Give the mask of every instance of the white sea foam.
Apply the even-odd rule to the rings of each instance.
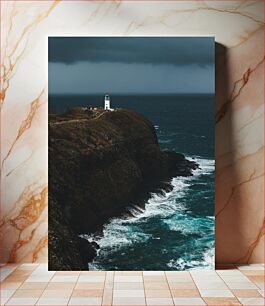
[[[167,265],[170,269],[181,270],[189,270],[206,269],[206,270],[210,269],[210,270],[214,269],[215,265],[215,252],[214,241],[211,241],[207,243],[206,242],[207,248],[204,252],[201,260],[191,259],[196,256],[194,256],[190,254],[188,254],[190,256],[184,256],[176,260],[174,259],[170,260],[168,264]]]
[[[150,234],[146,234],[136,229],[133,231],[127,226],[120,223],[115,223],[114,219],[104,227],[103,231],[103,235],[80,235],[86,239],[90,242],[97,242],[102,249],[107,248],[113,248],[117,249],[126,245],[131,245],[138,242],[143,242],[149,239],[151,236]]]
[[[199,168],[197,169],[193,172],[195,176],[198,175],[204,174],[208,174],[213,172],[215,168],[215,160],[211,159],[203,159],[199,157],[195,156],[195,157],[190,156],[186,156],[188,157],[186,158],[194,161],[199,164]]]
[[[203,262],[204,264],[203,266],[206,270],[207,268],[214,269],[215,265],[215,250],[214,246],[210,248],[204,253],[204,258]]]

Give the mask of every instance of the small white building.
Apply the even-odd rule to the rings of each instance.
[[[113,110],[110,106],[110,95],[107,93],[106,92],[104,99],[104,108],[105,110],[109,110],[112,111]]]

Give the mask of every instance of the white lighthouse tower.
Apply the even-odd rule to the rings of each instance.
[[[106,93],[104,99],[104,109],[107,110],[112,110],[110,107],[110,97],[108,93]]]

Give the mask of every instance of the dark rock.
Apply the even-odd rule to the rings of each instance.
[[[58,203],[50,193],[49,196],[49,239],[48,243],[49,245],[48,258],[49,270],[87,270],[88,268],[87,262],[82,256],[82,249],[78,240],[78,236],[76,234],[72,229],[71,225],[65,215],[64,212],[58,204]]]
[[[90,233],[100,229],[109,218],[124,213],[129,205],[143,206],[146,201],[150,196],[150,192],[163,192],[172,190],[170,179],[175,176],[187,176],[192,175],[192,170],[198,167],[197,163],[185,159],[183,154],[172,152],[161,152],[159,147],[155,130],[153,124],[138,113],[124,109],[120,109],[112,112],[100,110],[91,113],[91,110],[80,108],[76,110],[69,110],[66,114],[52,115],[49,121],[49,193],[56,201],[49,202],[49,208],[52,213],[56,202],[70,227],[70,232],[77,234]],[[61,230],[59,222],[55,223],[51,220],[51,213],[49,224],[49,249],[54,258],[58,256],[58,263],[64,261],[64,256],[53,240]],[[80,254],[86,253],[85,257],[80,255],[81,261],[85,260],[90,261],[95,255],[95,248],[89,243],[79,242],[77,250],[81,250]],[[66,226],[63,221],[62,227]],[[66,262],[70,259],[66,257]]]
[[[80,254],[81,254],[84,263],[85,262],[87,264],[92,261],[95,256],[96,256],[97,252],[96,250],[100,248],[99,247],[97,243],[93,242],[89,243],[86,239],[82,238],[79,237]]]

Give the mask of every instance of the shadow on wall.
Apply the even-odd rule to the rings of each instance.
[[[231,124],[231,120],[229,120],[225,130],[221,131],[219,123],[226,114],[229,104],[228,70],[227,66],[226,57],[227,48],[219,43],[215,43],[215,158],[216,156],[215,165],[215,234],[215,260],[216,264],[220,264],[222,261],[222,250],[223,246],[222,227],[225,226],[222,219],[221,222],[219,217],[222,207],[222,200],[220,196],[219,188],[222,183],[219,178],[220,176],[220,154],[222,154],[223,150],[222,146],[226,146],[228,152],[231,152],[233,144],[232,133],[225,133],[225,131],[231,131],[232,126]],[[235,172],[230,175],[236,176]],[[229,155],[231,159],[232,159],[232,155]],[[232,163],[230,159],[229,164]]]

